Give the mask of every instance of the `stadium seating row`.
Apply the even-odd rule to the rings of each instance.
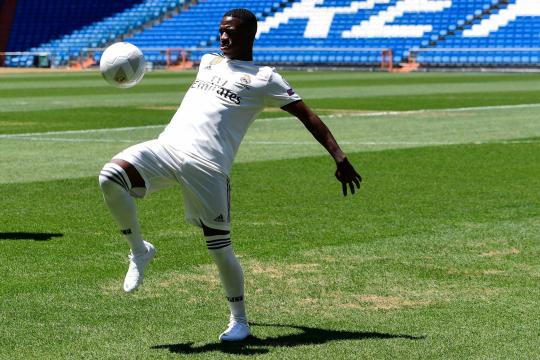
[[[540,45],[540,0],[373,0],[363,1],[341,0],[251,0],[249,6],[259,20],[255,57],[256,61],[287,64],[322,64],[326,63],[375,66],[381,63],[384,49],[392,49],[392,62],[399,63],[414,60],[426,65],[447,66],[454,64],[475,66],[479,65],[510,66],[537,65]],[[185,0],[145,0],[92,24],[30,50],[55,53],[55,64],[63,64],[86,48],[99,47],[127,33],[126,40],[142,48],[148,60],[159,65],[177,57],[149,48],[186,48],[192,61],[198,61],[204,53],[219,48],[218,24],[224,12],[230,8],[246,6],[246,0],[201,0],[175,15],[134,35],[134,29],[183,4]],[[22,57],[11,60],[11,64],[29,62]]]
[[[156,18],[160,17],[165,13],[178,7],[184,4],[186,0],[147,0],[143,2],[106,17],[99,21],[83,27],[57,39],[53,40],[38,47],[31,48],[27,51],[34,52],[44,52],[53,54],[53,66],[59,66],[66,63],[72,58],[80,56],[82,49],[103,47],[106,44]],[[31,66],[33,59],[28,56],[16,56],[8,59],[7,63],[16,66],[26,65]]]
[[[535,55],[525,54],[527,55],[495,55],[497,54],[476,55],[422,55],[417,58],[417,61],[422,64],[427,63],[439,66],[461,67],[462,66],[482,66],[487,64],[502,65],[511,64],[515,66],[526,65],[539,64],[540,60],[540,51],[537,51]]]

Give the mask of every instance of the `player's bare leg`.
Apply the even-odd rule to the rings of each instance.
[[[123,160],[113,159],[103,167],[99,177],[99,181],[105,201],[113,217],[116,221],[122,234],[124,235],[128,242],[131,252],[129,256],[130,262],[129,268],[124,281],[124,291],[131,292],[138,288],[142,283],[144,275],[144,269],[154,256],[156,251],[153,245],[147,242],[143,241],[139,224],[136,212],[136,205],[133,196],[138,197],[144,196],[145,188],[145,183],[142,177],[136,169],[129,163]]]
[[[243,340],[250,335],[250,329],[248,323],[245,307],[244,298],[244,280],[242,268],[233,252],[229,231],[214,229],[209,228],[203,225],[203,230],[209,252],[218,268],[221,281],[229,303],[230,313],[230,321],[228,327],[218,338],[222,341],[239,341]]]

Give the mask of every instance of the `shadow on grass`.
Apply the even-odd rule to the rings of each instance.
[[[64,234],[58,233],[42,233],[20,232],[0,232],[0,240],[26,240],[43,241],[47,241],[52,239],[52,238],[65,236]]]
[[[284,347],[295,347],[299,346],[324,344],[332,341],[347,340],[380,339],[393,339],[422,340],[426,336],[415,336],[403,334],[390,334],[386,333],[372,332],[329,330],[303,326],[257,323],[250,323],[252,327],[262,326],[290,328],[300,330],[300,333],[284,335],[274,337],[262,338],[251,336],[242,342],[236,343],[229,343],[223,342],[211,343],[200,346],[194,346],[192,342],[174,344],[154,345],[151,349],[168,349],[171,353],[182,354],[197,354],[211,352],[220,352],[229,354],[244,355],[251,355],[264,354],[270,352],[271,348]]]

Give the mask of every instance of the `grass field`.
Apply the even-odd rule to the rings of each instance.
[[[157,136],[171,117],[195,73],[151,73],[134,89],[120,90],[107,86],[96,72],[4,75],[0,76],[0,359],[159,359],[244,357],[252,355],[265,359],[540,359],[540,74],[400,74],[344,72],[284,73],[295,89],[322,116],[365,180],[359,195],[343,198],[340,187],[333,177],[334,164],[298,122],[277,109],[267,109],[253,125],[241,147],[232,175],[233,243],[244,267],[248,306],[254,337],[243,344],[221,345],[216,338],[227,322],[227,309],[216,273],[199,230],[184,223],[181,194],[176,188],[164,190],[138,203],[145,237],[156,245],[159,252],[147,271],[144,286],[133,295],[125,295],[121,288],[127,264],[127,249],[103,203],[96,178],[100,168],[113,154],[130,145]]]

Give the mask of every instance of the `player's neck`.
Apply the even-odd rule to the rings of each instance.
[[[250,61],[253,61],[253,55],[252,51],[246,51],[245,53],[237,54],[230,56],[226,56],[231,60]]]

